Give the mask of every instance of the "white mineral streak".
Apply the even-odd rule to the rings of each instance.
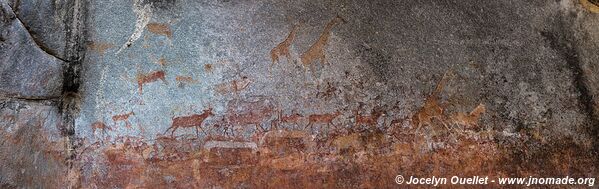
[[[140,38],[146,26],[149,22],[151,18],[152,13],[151,10],[151,4],[149,4],[141,5],[141,0],[134,0],[133,8],[133,12],[135,13],[137,18],[134,31],[131,35],[128,40],[115,54],[119,54],[121,51],[130,46],[137,40]]]

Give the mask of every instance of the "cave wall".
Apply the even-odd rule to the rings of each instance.
[[[119,0],[93,1],[1,0],[0,17],[0,100],[0,186],[10,188],[153,188],[340,187],[395,188],[395,175],[460,175],[569,177],[594,177],[597,173],[599,142],[599,53],[599,17],[585,0],[537,1],[504,0],[484,2],[470,0],[434,2],[408,1],[259,1]]]

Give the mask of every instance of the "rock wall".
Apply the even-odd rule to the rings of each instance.
[[[447,175],[508,177],[593,177],[597,175],[599,144],[599,53],[599,14],[594,14],[593,0],[529,1],[505,0],[484,2],[469,0],[434,2],[408,1],[245,1],[133,0],[17,1],[1,0],[0,39],[0,114],[0,186],[10,188],[185,188],[341,187],[384,188],[396,187],[395,175],[443,176]]]

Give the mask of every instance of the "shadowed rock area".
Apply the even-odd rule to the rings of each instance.
[[[0,127],[0,186],[10,188],[343,188],[396,188],[396,175],[425,177],[480,176],[495,179],[501,177],[551,177],[596,178],[599,160],[599,13],[594,0],[527,1],[511,0],[486,1],[454,0],[433,2],[411,1],[224,1],[220,0],[198,1],[185,0],[25,1],[0,0],[0,64]],[[502,187],[495,183],[463,187]]]

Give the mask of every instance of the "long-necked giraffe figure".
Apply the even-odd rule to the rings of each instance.
[[[312,69],[311,65],[315,60],[319,59],[321,63],[326,64],[324,49],[328,41],[332,29],[338,24],[342,22],[345,22],[345,20],[339,16],[337,16],[331,20],[325,27],[318,40],[313,44],[310,47],[307,51],[302,54],[300,58],[303,65],[306,70],[309,68]]]
[[[271,68],[275,63],[279,62],[279,57],[284,56],[286,57],[288,62],[291,62],[291,56],[289,50],[290,47],[295,38],[297,30],[298,30],[299,26],[299,24],[295,24],[292,29],[286,38],[270,51],[270,53],[272,61]]]

